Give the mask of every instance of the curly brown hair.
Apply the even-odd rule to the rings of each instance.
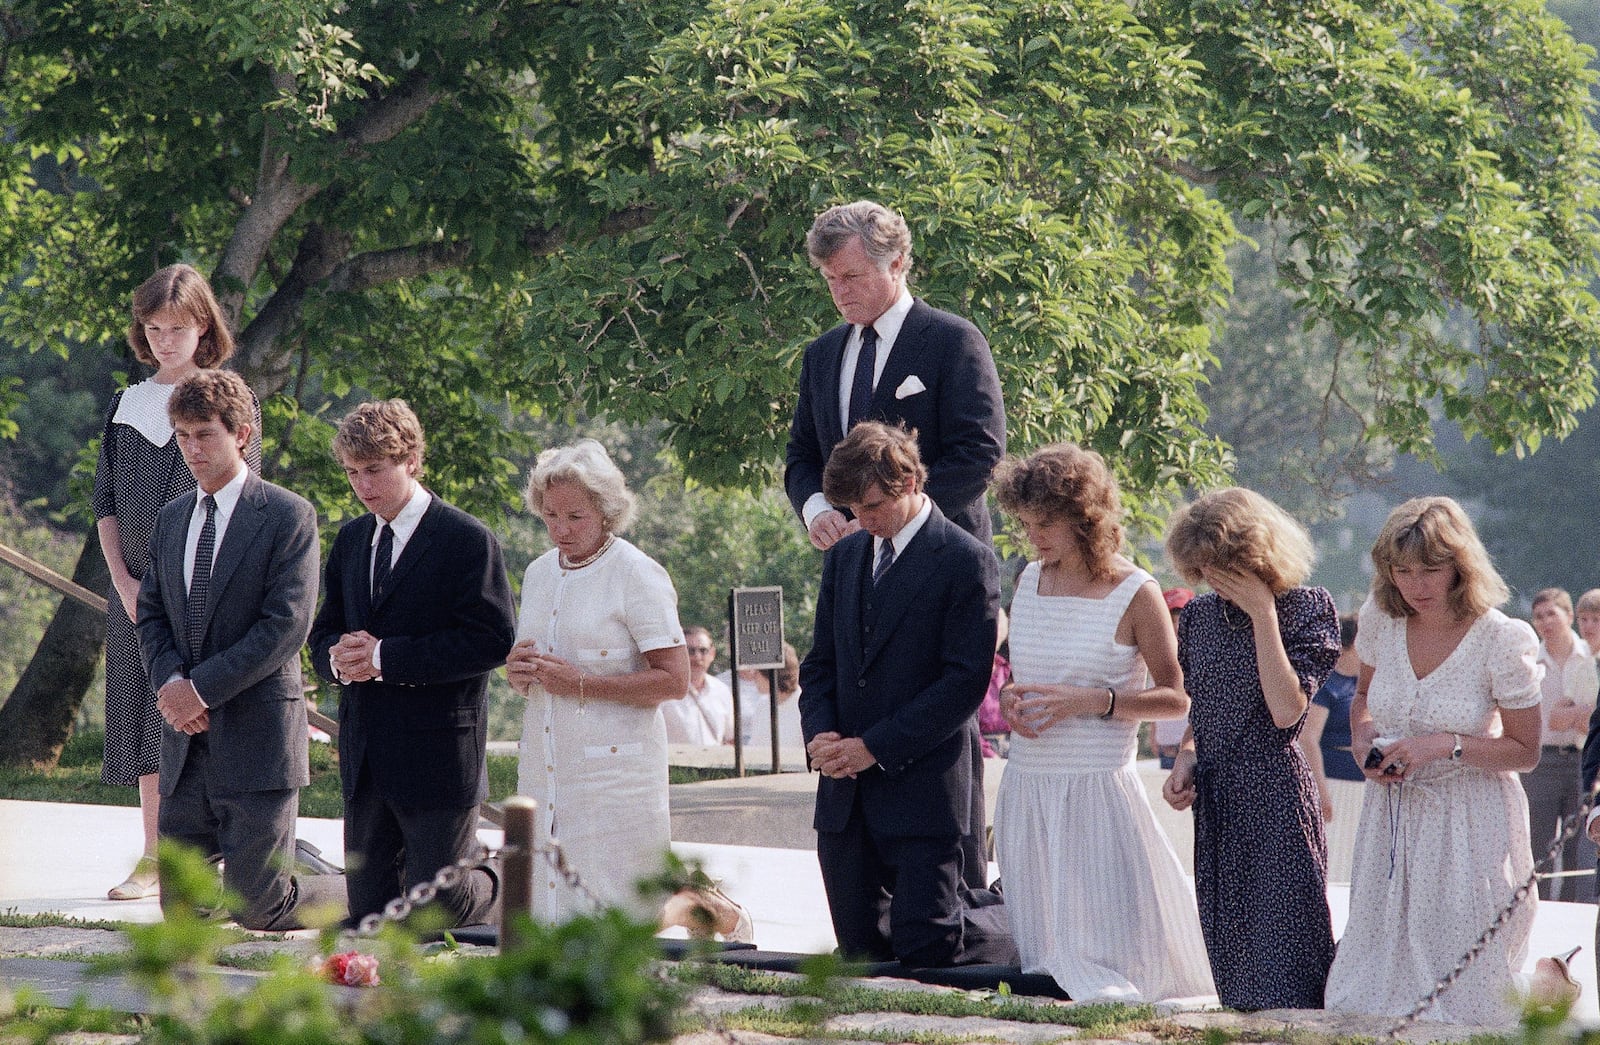
[[[998,466],[992,489],[1001,508],[1013,517],[1026,510],[1049,520],[1066,520],[1080,555],[1091,576],[1101,580],[1114,575],[1113,561],[1124,543],[1119,489],[1102,455],[1071,443],[1056,443],[1040,449],[1025,458],[1009,457]]]
[[[158,270],[134,291],[131,308],[132,318],[127,334],[127,342],[140,362],[153,367],[159,366],[144,331],[144,324],[157,313],[169,310],[197,326],[205,328],[194,356],[195,366],[204,369],[214,368],[233,356],[235,345],[225,317],[205,277],[189,265],[175,264]]]
[[[393,398],[359,404],[340,421],[331,444],[332,452],[341,465],[347,466],[353,462],[386,461],[398,464],[415,460],[420,476],[425,454],[425,437],[419,420],[405,399]]]

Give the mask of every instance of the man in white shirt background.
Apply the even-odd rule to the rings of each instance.
[[[733,743],[736,730],[732,696],[728,686],[708,673],[716,657],[716,650],[708,630],[704,626],[692,625],[684,629],[690,668],[689,689],[684,697],[660,705],[669,744],[715,746]]]

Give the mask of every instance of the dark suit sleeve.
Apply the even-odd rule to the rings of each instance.
[[[423,634],[383,636],[379,654],[384,682],[402,685],[428,685],[461,681],[488,673],[502,664],[515,639],[515,610],[499,542],[481,525],[457,525],[447,536],[447,546],[454,557],[448,569],[436,571],[441,586],[431,597],[450,607],[450,625]]]
[[[165,529],[173,523],[174,513],[163,510],[158,516],[151,538],[151,558],[143,575],[137,602],[137,627],[141,654],[152,688],[157,691],[174,675],[182,672],[184,664],[168,614],[162,580],[163,574],[158,557],[158,550],[165,547]],[[179,498],[176,502],[192,506],[192,498]]]
[[[338,683],[331,666],[331,649],[347,630],[344,602],[344,559],[349,550],[351,527],[347,524],[334,539],[323,574],[322,594],[323,602],[314,620],[308,642],[313,668],[321,678],[330,683]]]
[[[803,740],[808,744],[818,733],[838,731],[837,698],[837,669],[834,622],[836,563],[841,554],[836,551],[825,556],[823,577],[815,613],[812,645],[801,665],[799,706]]]
[[[191,670],[191,679],[208,706],[215,708],[297,660],[298,651],[306,641],[317,596],[318,537],[315,511],[306,500],[281,494],[276,499],[273,547],[265,577],[263,598],[257,618],[239,640],[205,658]]]
[[[903,771],[923,755],[972,722],[985,695],[993,666],[998,610],[998,566],[995,557],[975,543],[955,544],[946,569],[950,570],[938,653],[942,662],[940,676],[892,714],[866,730],[861,739],[884,771],[892,775]]]
[[[1000,384],[990,348],[978,329],[964,322],[948,332],[956,340],[947,357],[946,370],[939,382],[940,441],[938,452],[930,464],[925,491],[948,515],[982,498],[994,470],[1006,451],[1006,424]]]
[[[813,402],[818,378],[814,347],[808,347],[803,361],[798,394],[788,442],[784,477],[785,489],[796,514],[803,519],[803,506],[813,495],[821,491],[825,457],[818,437]]]
[[[1586,793],[1593,789],[1597,776],[1600,776],[1600,704],[1591,715],[1588,735],[1583,749],[1582,758],[1581,775],[1583,790]]]

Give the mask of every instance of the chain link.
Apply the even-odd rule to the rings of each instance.
[[[1565,843],[1586,827],[1590,812],[1600,791],[1600,780],[1598,778],[1587,794],[1579,810],[1563,820],[1555,835],[1548,851],[1514,892],[1511,898],[1452,969],[1395,1025],[1385,1034],[1388,1039],[1398,1039],[1401,1034],[1419,1021],[1424,1013],[1459,979],[1505,926],[1536,888],[1541,869],[1553,866]]]
[[[359,922],[355,935],[368,938],[376,934],[384,923],[404,921],[418,908],[435,902],[441,890],[449,890],[461,884],[469,873],[478,869],[489,869],[490,862],[518,851],[516,846],[503,846],[496,850],[480,844],[471,855],[439,869],[431,880],[414,884],[404,894],[389,901],[381,912],[368,913]],[[532,853],[544,861],[561,881],[579,895],[598,913],[606,905],[586,884],[579,873],[571,867],[557,840],[551,839],[546,843],[535,846]]]

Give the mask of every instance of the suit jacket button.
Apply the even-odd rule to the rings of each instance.
[[[866,686],[866,681],[863,679],[858,679],[858,689],[864,689]]]

